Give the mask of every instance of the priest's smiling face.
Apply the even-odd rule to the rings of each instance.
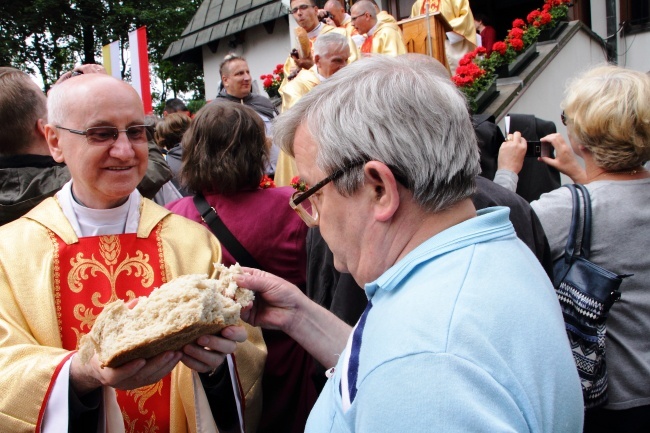
[[[143,138],[137,125],[144,125],[144,112],[142,102],[132,86],[106,75],[90,74],[70,79],[54,87],[50,94],[50,98],[58,98],[46,129],[46,134],[52,155],[57,162],[65,162],[70,171],[73,183],[72,189],[75,199],[87,207],[99,209],[112,208],[123,204],[145,175],[148,161],[148,146],[145,133]],[[111,138],[99,144],[87,136],[88,128],[113,127],[120,131],[115,140]],[[70,128],[77,133],[62,128]],[[78,134],[85,131],[86,135]]]

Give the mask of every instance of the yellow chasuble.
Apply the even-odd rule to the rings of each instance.
[[[301,70],[295,78],[287,83],[285,87],[280,89],[279,92],[282,97],[282,112],[286,112],[290,108],[303,96],[320,83],[320,79],[317,73],[317,68],[315,64],[310,70],[305,69]],[[281,149],[277,160],[274,181],[277,186],[289,186],[292,178],[297,175],[297,169],[294,158],[287,154]]]
[[[310,34],[315,31],[310,32],[309,38],[312,58],[313,61],[313,45],[318,36],[331,32],[337,33],[347,37],[350,50],[350,56],[348,59],[348,64],[351,63],[359,58],[358,50],[355,43],[347,33],[346,29],[339,27],[335,27],[322,23],[320,25],[320,31],[315,34]],[[283,67],[284,77],[279,88],[282,89],[288,82],[287,78],[292,71],[298,67],[293,57],[289,56],[288,57]]]
[[[477,44],[476,35],[476,30],[473,17],[468,0],[416,0],[412,7],[411,17],[415,17],[426,13],[426,5],[428,1],[430,13],[438,11],[442,14],[452,27],[453,31],[464,38],[452,44],[449,39],[445,41],[445,48],[447,60],[452,75],[454,74],[460,60],[465,54],[475,49]]]
[[[218,241],[202,226],[170,212],[144,198],[137,233],[131,235],[101,236],[78,239],[55,198],[48,198],[22,218],[0,228],[0,321],[0,431],[23,432],[40,431],[43,416],[54,383],[65,361],[74,353],[72,348],[82,333],[86,333],[104,304],[114,297],[129,299],[179,275],[194,273],[211,273],[213,263],[221,260],[221,250]],[[161,384],[123,393],[134,402],[135,412],[125,413],[115,403],[115,391],[111,388],[103,389],[107,431],[151,431],[164,432],[163,418],[156,415],[155,425],[151,419],[158,410],[148,406],[156,397],[168,405],[166,419],[171,433],[216,432],[208,401],[197,374],[180,363]],[[238,347],[235,356],[240,388],[244,397],[246,431],[255,431],[261,410],[261,380],[267,351],[258,328],[247,327],[249,339]],[[103,278],[107,278],[109,291],[100,291],[96,285]]]
[[[438,11],[443,15],[455,32],[461,35],[470,42],[476,46],[476,30],[473,17],[468,0],[428,0],[430,13]],[[416,0],[412,7],[411,13],[411,17],[414,17],[425,14],[426,0]]]
[[[397,24],[378,21],[372,35],[368,35],[360,50],[364,55],[373,54],[381,54],[395,56],[407,53],[407,51],[403,41],[401,32]]]

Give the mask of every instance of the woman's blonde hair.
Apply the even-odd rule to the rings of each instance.
[[[569,132],[573,139],[590,151],[597,165],[609,171],[620,171],[637,167],[650,159],[650,76],[644,73],[611,65],[596,67],[569,82],[562,107],[568,120]]]

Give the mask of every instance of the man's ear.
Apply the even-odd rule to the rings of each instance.
[[[314,64],[318,66],[319,64],[319,62],[321,58],[321,56],[316,54],[315,56],[314,54]]]
[[[63,153],[60,144],[58,136],[59,132],[54,125],[50,124],[45,124],[44,127],[45,138],[48,144],[49,149],[52,156],[55,161],[60,163],[64,161]]]
[[[369,161],[364,167],[364,177],[365,179],[364,188],[367,188],[369,194],[372,194],[374,218],[378,221],[386,221],[393,217],[400,205],[400,198],[397,183],[393,174],[389,168],[384,164],[378,161]]]

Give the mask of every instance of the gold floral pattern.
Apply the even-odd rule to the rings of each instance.
[[[90,259],[84,258],[84,254],[80,252],[70,262],[72,268],[67,276],[68,285],[73,292],[78,293],[83,290],[84,285],[83,281],[88,280],[89,276],[96,277],[98,273],[105,275],[110,282],[111,292],[110,298],[104,302],[100,302],[101,293],[97,292],[93,294],[92,299],[93,305],[103,308],[107,304],[119,299],[116,292],[116,281],[119,275],[123,272],[130,276],[132,271],[135,277],[142,277],[141,283],[146,289],[152,285],[154,278],[153,270],[149,262],[149,255],[136,250],[136,256],[131,258],[128,253],[115,269],[114,265],[117,263],[117,256],[121,249],[118,236],[100,236],[100,252],[105,261],[104,265],[92,255]],[[134,299],[135,295],[131,290],[127,294],[129,300]]]

